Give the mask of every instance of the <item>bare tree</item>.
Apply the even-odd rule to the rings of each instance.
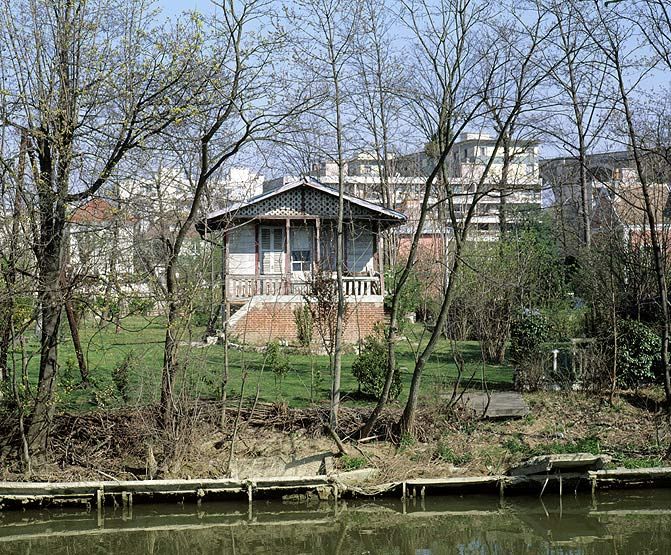
[[[306,75],[306,80],[320,83],[321,90],[314,91],[322,101],[319,107],[318,115],[335,137],[335,151],[330,155],[338,167],[338,210],[336,226],[336,255],[335,266],[338,295],[336,325],[331,368],[331,387],[330,427],[336,430],[341,391],[342,346],[346,312],[346,304],[344,282],[344,201],[346,166],[346,125],[348,96],[346,87],[350,62],[353,55],[354,37],[359,25],[359,3],[342,0],[299,0],[296,4],[299,10],[291,13],[291,18],[301,26],[303,35],[297,45]]]
[[[169,140],[171,156],[188,184],[189,195],[185,214],[162,237],[165,250],[165,290],[167,319],[161,392],[161,417],[164,428],[171,427],[175,410],[173,391],[177,367],[178,335],[180,304],[177,272],[180,254],[189,233],[201,212],[201,204],[208,186],[220,169],[249,143],[267,140],[281,132],[282,126],[303,110],[306,104],[300,97],[290,98],[293,88],[273,70],[273,57],[279,54],[285,42],[284,33],[255,34],[248,28],[269,17],[268,4],[265,0],[226,0],[218,5],[213,20],[201,21],[208,50],[200,53],[199,64],[203,73],[199,87],[197,108]]]
[[[11,116],[4,124],[27,137],[32,179],[30,185],[38,211],[38,234],[34,248],[38,266],[38,288],[40,309],[41,345],[39,382],[28,434],[29,445],[41,456],[45,453],[55,405],[54,397],[58,364],[58,332],[61,320],[62,294],[63,249],[68,210],[71,205],[94,195],[104,185],[125,156],[171,124],[180,115],[180,108],[188,101],[183,83],[192,52],[189,42],[183,43],[178,33],[172,35],[155,24],[152,7],[142,0],[130,2],[121,13],[109,0],[89,2],[74,0],[25,0],[20,2],[4,1],[0,7],[0,36],[3,66],[7,68],[7,102],[13,105]]]
[[[647,231],[652,250],[661,316],[661,346],[660,353],[667,404],[671,404],[671,373],[669,357],[669,344],[671,329],[671,313],[668,302],[667,260],[666,259],[664,233],[659,208],[656,204],[650,174],[646,165],[645,149],[640,131],[636,123],[637,118],[638,90],[641,81],[651,68],[649,60],[641,60],[639,47],[641,40],[635,33],[636,27],[630,20],[622,18],[617,11],[605,9],[597,2],[593,2],[597,26],[593,25],[591,21],[583,20],[584,28],[596,42],[608,68],[608,77],[613,89],[613,96],[617,112],[623,124],[622,134],[633,159],[648,226]],[[650,41],[650,34],[642,33],[646,41],[641,44],[651,46],[664,64],[665,62],[663,40],[656,38]],[[668,31],[668,23],[663,23],[666,10],[663,6],[662,11],[657,14],[661,19],[661,32],[664,33],[664,25]],[[655,1],[643,4],[651,11],[659,7]]]
[[[531,31],[518,46],[520,54],[492,66],[486,63],[494,44],[482,42],[482,37],[488,35],[486,22],[495,16],[486,5],[466,0],[443,1],[437,6],[422,2],[407,2],[406,6],[410,28],[418,44],[419,60],[415,73],[421,77],[415,107],[417,121],[422,124],[431,143],[434,165],[426,181],[421,209],[406,264],[397,280],[392,301],[388,339],[388,358],[393,362],[400,292],[407,281],[416,257],[425,222],[430,210],[444,204],[453,236],[453,251],[446,262],[450,278],[446,283],[434,329],[426,343],[418,347],[408,400],[399,423],[400,433],[412,432],[419,396],[419,391],[423,370],[435,348],[446,321],[454,289],[454,278],[461,268],[461,256],[478,203],[486,195],[491,193],[492,182],[490,171],[507,135],[522,113],[530,108],[532,95],[542,81],[543,75],[536,71],[536,55],[545,38],[542,14],[538,12],[534,23],[526,28]],[[506,102],[502,124],[497,130],[492,154],[486,161],[480,175],[473,175],[471,183],[461,183],[455,188],[447,163],[457,137],[466,126],[481,128],[487,118],[493,95],[497,94],[495,85],[496,79],[505,80],[514,92]],[[368,432],[382,407],[379,403],[362,432]],[[386,401],[393,370],[388,369],[382,400]],[[466,209],[461,217],[456,215],[455,207],[461,201]]]
[[[548,85],[554,94],[549,94],[550,102],[541,111],[551,114],[550,126],[545,119],[540,131],[577,161],[579,193],[580,243],[589,249],[592,241],[592,210],[593,194],[588,166],[588,155],[601,138],[604,126],[608,120],[610,101],[605,93],[606,67],[598,53],[598,47],[590,33],[586,32],[584,25],[584,3],[575,1],[561,2],[552,0],[542,5],[556,25],[548,48],[544,50],[542,63],[551,76]]]
[[[483,109],[482,97],[477,95],[479,88],[470,76],[479,76],[478,69],[483,60],[482,53],[475,50],[474,40],[488,14],[486,9],[468,0],[444,0],[434,6],[428,2],[411,0],[403,4],[406,24],[416,44],[415,79],[411,84],[414,101],[411,108],[417,125],[431,142],[439,138],[440,144],[434,150],[434,165],[425,182],[422,200],[414,233],[405,264],[391,286],[393,290],[387,336],[387,371],[384,386],[377,404],[360,433],[363,437],[369,435],[388,399],[396,366],[395,350],[399,325],[399,313],[402,291],[409,279],[416,260],[425,223],[436,196],[436,185],[457,136]],[[418,358],[416,362],[410,393],[416,399],[408,401],[409,415],[403,417],[402,428],[409,430],[412,426],[421,375],[426,359]],[[429,347],[429,355],[438,336]]]
[[[394,41],[394,22],[396,14],[391,5],[385,1],[361,0],[361,24],[356,37],[355,55],[353,61],[354,69],[353,73],[355,106],[363,136],[361,141],[364,151],[372,156],[379,180],[376,185],[378,190],[374,192],[384,206],[390,208],[395,208],[397,200],[392,181],[394,174],[394,156],[398,154],[401,130],[403,124],[402,113],[406,103],[402,96],[403,82],[406,73]]]

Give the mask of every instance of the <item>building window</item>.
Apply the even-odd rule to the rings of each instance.
[[[291,272],[307,272],[311,270],[312,262],[312,229],[307,227],[291,228]]]
[[[311,268],[312,259],[310,250],[291,250],[291,257],[292,271],[296,272],[303,271],[309,271]]]

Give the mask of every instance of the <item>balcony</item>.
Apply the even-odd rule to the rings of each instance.
[[[237,302],[246,301],[257,295],[270,296],[279,296],[283,295],[296,296],[302,296],[309,293],[309,278],[303,278],[281,274],[268,274],[259,276],[247,275],[228,275],[226,289],[229,302]],[[374,295],[382,295],[382,284],[379,276],[344,276],[344,282],[345,296],[356,298]],[[335,282],[335,274],[331,277]]]

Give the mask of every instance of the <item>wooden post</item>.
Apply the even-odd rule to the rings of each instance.
[[[98,527],[102,527],[104,523],[103,515],[104,493],[102,488],[96,489],[97,520],[98,522]]]
[[[385,295],[384,269],[384,249],[383,238],[380,229],[380,224],[378,220],[377,225],[377,237],[376,235],[378,271],[380,276],[380,295]]]
[[[255,224],[255,272],[254,295],[263,294],[263,291],[259,291],[260,275],[260,233],[259,224],[257,221]]]
[[[291,256],[290,233],[290,222],[291,222],[290,218],[286,218],[285,223],[285,271],[286,277],[285,294],[291,294]]]
[[[321,221],[319,217],[316,217],[315,221],[316,235],[316,249],[315,264],[316,268],[322,267],[321,266]]]
[[[221,273],[221,281],[222,279],[221,288],[222,297],[221,304],[221,312],[222,330],[226,331],[226,324],[230,315],[230,306],[228,302],[228,285],[227,280],[228,268],[229,246],[228,233],[224,233],[223,238],[223,245],[221,257],[222,266]]]

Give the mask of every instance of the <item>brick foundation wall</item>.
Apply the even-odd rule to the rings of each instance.
[[[297,335],[294,317],[294,308],[303,305],[302,301],[257,301],[248,310],[246,314],[231,325],[231,332],[241,341],[251,344],[262,345],[273,340],[281,340],[293,344],[297,343]],[[354,303],[348,303],[348,316],[343,337],[345,343],[353,344],[371,334],[375,325],[384,320],[384,310],[382,300],[360,301]],[[321,340],[316,329],[313,330],[313,342],[321,344]]]

